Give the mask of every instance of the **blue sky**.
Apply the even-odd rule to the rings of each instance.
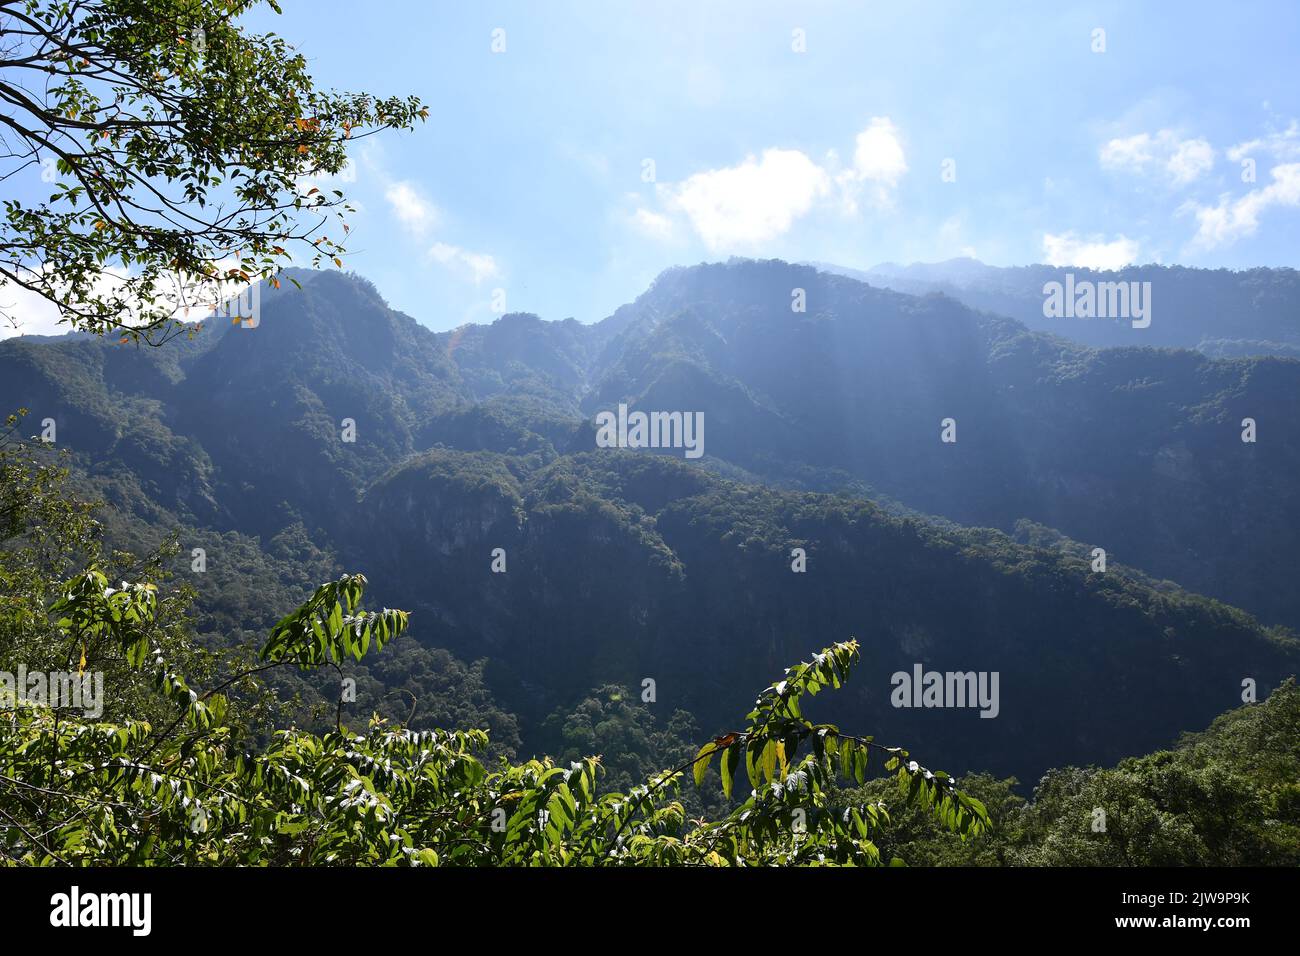
[[[595,322],[638,294],[664,267],[741,255],[827,261],[853,267],[971,255],[999,266],[1035,262],[1104,266],[1151,261],[1206,266],[1295,265],[1300,236],[1300,3],[1135,3],[721,2],[510,2],[283,0],[284,16],[262,12],[248,18],[250,28],[274,30],[301,48],[321,85],[386,94],[417,93],[432,110],[427,125],[359,143],[344,189],[357,206],[347,266],[373,280],[391,303],[436,330],[494,318],[494,307]]]

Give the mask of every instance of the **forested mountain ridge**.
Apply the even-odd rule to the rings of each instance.
[[[1256,268],[1237,271],[1151,264],[1112,270],[1042,265],[993,267],[968,257],[941,262],[909,264],[885,263],[863,271],[819,262],[817,267],[909,294],[944,293],[975,309],[1018,319],[1031,329],[1059,334],[1085,345],[1103,347],[1126,346],[1178,347],[1196,349],[1212,357],[1240,357],[1260,354],[1300,358],[1300,272],[1290,268]],[[1128,320],[1049,317],[1044,311],[1045,285],[1064,282],[1068,273],[1078,282],[1150,283],[1152,322],[1138,329]]]
[[[1191,352],[1138,349],[1091,351],[939,298],[915,298],[783,262],[739,262],[667,271],[646,294],[594,327],[516,315],[438,335],[388,307],[369,283],[339,274],[304,275],[301,289],[268,290],[257,329],[214,326],[155,351],[84,340],[0,343],[0,400],[57,422],[58,437],[98,495],[149,529],[180,528],[183,548],[207,543],[214,569],[238,555],[273,574],[314,547],[319,563],[366,568],[384,602],[414,610],[412,631],[421,643],[489,664],[482,674],[494,697],[523,720],[526,745],[546,745],[545,721],[605,683],[655,680],[665,719],[680,706],[709,733],[775,665],[853,635],[865,647],[863,675],[841,709],[924,746],[955,769],[985,768],[1028,778],[1061,761],[1102,761],[1161,745],[1233,705],[1247,676],[1266,689],[1297,669],[1293,639],[1158,578],[1237,603],[1267,623],[1295,623],[1296,468],[1300,363],[1275,359],[1217,362]],[[708,431],[700,466],[596,446],[593,415],[622,401],[636,408],[703,412]],[[891,708],[889,676],[916,663],[942,670],[1000,671],[1004,698],[998,720],[959,711]],[[880,493],[918,511],[1015,533],[1021,539],[890,515],[860,499]],[[1039,525],[1110,553],[1104,575],[1075,550],[1024,530]],[[1260,415],[1260,442],[1240,442],[1240,417]],[[957,443],[940,442],[940,421],[956,419]],[[791,572],[793,548],[806,550],[808,572]],[[491,572],[494,548],[504,549],[508,571]],[[793,289],[804,291],[807,312],[791,311]],[[341,440],[346,419],[355,425],[356,442]]]
[[[912,507],[960,522],[1008,529],[1023,516],[1104,548],[1123,561],[1249,609],[1268,622],[1300,624],[1300,604],[1288,582],[1299,565],[1300,501],[1289,477],[1300,468],[1300,362],[1274,358],[1214,362],[1195,352],[1145,349],[1092,350],[1028,331],[1016,322],[972,312],[944,297],[912,298],[794,265],[742,262],[669,271],[619,317],[626,323],[582,405],[589,415],[625,399],[643,408],[703,410],[709,426],[708,454],[760,480],[832,491],[859,481]],[[1243,418],[1253,418],[1269,435],[1252,444],[1240,441]],[[956,443],[940,442],[940,422],[949,416],[956,421]],[[806,296],[806,314],[790,311],[795,288]]]
[[[371,490],[358,513],[373,548],[357,542],[387,601],[405,600],[418,622],[459,655],[487,654],[498,696],[529,725],[565,702],[566,688],[616,681],[636,688],[651,677],[663,712],[687,709],[709,733],[746,700],[747,680],[828,632],[856,636],[865,652],[858,680],[831,712],[843,721],[865,722],[887,737],[902,733],[954,769],[986,768],[1031,778],[1055,762],[1107,760],[1158,746],[1238,701],[1244,676],[1270,687],[1297,668],[1296,642],[1265,631],[1241,611],[1154,583],[1117,565],[1095,575],[1085,557],[1016,543],[994,531],[940,531],[921,521],[889,517],[866,501],[737,485],[670,459],[625,452],[568,455],[531,474],[515,475],[506,456],[438,450],[404,465]],[[997,719],[985,720],[972,710],[899,710],[890,705],[891,675],[919,663],[936,670],[987,670],[1000,672],[1002,703]],[[796,546],[807,552],[808,572],[792,574],[790,554]],[[505,549],[507,572],[489,571],[494,548]]]

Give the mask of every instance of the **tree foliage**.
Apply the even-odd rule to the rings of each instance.
[[[290,258],[294,243],[307,243],[313,265],[331,260],[341,267],[347,224],[339,220],[332,238],[325,227],[347,209],[341,192],[309,184],[310,178],[338,174],[347,163],[346,143],[388,128],[406,128],[428,115],[417,99],[319,90],[308,73],[306,59],[275,34],[254,34],[236,21],[261,0],[6,0],[0,6],[0,126],[7,149],[0,161],[0,180],[31,181],[38,192],[48,182],[48,197],[34,203],[6,198],[0,220],[0,288],[13,284],[54,302],[73,326],[96,332],[118,329],[128,336],[167,334],[178,303],[215,304],[222,290],[274,275]]]
[[[1300,866],[1300,688],[1290,679],[1261,702],[1243,705],[1218,717],[1205,732],[1187,735],[1173,748],[1122,760],[1114,767],[1062,767],[1047,772],[1028,801],[1015,792],[1016,779],[999,780],[985,774],[965,775],[962,789],[984,801],[992,824],[977,838],[961,842],[916,808],[905,805],[878,780],[844,794],[842,801],[882,800],[892,813],[892,825],[880,842],[881,851],[902,857],[910,866]]]
[[[4,823],[3,859],[16,864],[170,864],[658,865],[878,864],[881,858],[872,838],[887,819],[877,802],[829,812],[826,795],[838,768],[862,779],[870,750],[879,750],[909,798],[931,808],[943,825],[963,835],[980,833],[988,820],[982,804],[958,791],[948,776],[922,769],[903,752],[801,717],[800,699],[844,682],[859,653],[856,641],[838,644],[795,666],[760,695],[743,728],[706,743],[695,757],[623,793],[601,791],[598,754],[558,766],[550,757],[488,767],[480,757],[489,742],[483,730],[416,731],[377,717],[361,732],[341,725],[322,736],[294,728],[279,730],[262,750],[244,749],[226,719],[230,704],[224,689],[247,674],[233,675],[201,692],[169,665],[160,648],[140,641],[158,603],[148,583],[113,587],[93,568],[72,579],[50,613],[70,639],[93,632],[151,677],[153,689],[173,707],[177,717],[161,732],[147,720],[95,722],[63,709],[12,701],[0,715],[0,815]],[[289,663],[311,669],[376,650],[408,624],[405,612],[360,610],[365,577],[350,574],[326,585],[274,628],[261,653],[268,666]],[[688,822],[677,793],[688,771],[701,783],[704,766],[717,757],[728,794],[745,773],[751,795],[722,820]]]

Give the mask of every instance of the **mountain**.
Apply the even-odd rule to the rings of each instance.
[[[1270,687],[1296,667],[1296,642],[1263,630],[1248,615],[1115,566],[1093,575],[1086,554],[1018,543],[994,531],[942,530],[918,519],[891,517],[867,502],[847,497],[779,491],[722,480],[669,458],[622,451],[569,454],[536,471],[520,470],[509,456],[438,450],[402,465],[367,492],[356,546],[387,602],[401,602],[455,654],[489,656],[489,677],[503,702],[532,725],[578,688],[610,680],[636,688],[653,679],[659,708],[689,710],[707,733],[721,732],[761,677],[829,634],[860,639],[865,662],[845,698],[825,710],[827,718],[870,728],[882,739],[905,739],[947,767],[1035,775],[1054,762],[1113,760],[1132,750],[1151,749],[1237,701],[1244,676]],[[1002,697],[997,719],[981,719],[976,710],[903,710],[890,707],[891,675],[919,664],[936,671],[998,671]],[[792,572],[791,550],[807,552],[807,572]],[[490,571],[492,551],[505,551],[506,573]]]
[[[631,308],[640,315],[621,357],[598,381],[583,406],[589,412],[625,400],[647,408],[702,410],[709,425],[708,452],[768,481],[834,491],[855,479],[915,509],[966,524],[1010,529],[1024,517],[1100,547],[1123,562],[1248,609],[1270,622],[1300,625],[1300,602],[1287,583],[1297,569],[1300,500],[1292,477],[1300,466],[1300,362],[1273,358],[1213,362],[1197,352],[1130,348],[1093,350],[1028,330],[1017,322],[974,312],[948,297],[903,295],[804,267],[773,263],[740,262],[668,272]],[[1254,444],[1241,442],[1242,420],[1250,416],[1270,432]],[[791,313],[792,288],[806,290],[807,313]],[[956,443],[941,443],[940,422],[956,420]]]
[[[266,291],[257,328],[209,326],[157,350],[82,340],[0,342],[0,402],[53,420],[83,484],[109,503],[108,532],[125,540],[176,529],[184,547],[208,547],[214,573],[194,578],[209,633],[247,630],[270,613],[258,603],[304,586],[294,562],[365,570],[382,602],[414,610],[413,634],[423,646],[452,652],[377,677],[376,695],[420,672],[424,687],[470,687],[485,721],[507,726],[517,714],[523,747],[545,747],[548,720],[605,684],[652,689],[665,718],[680,707],[713,734],[775,666],[852,635],[864,643],[864,677],[827,714],[922,747],[935,763],[1031,777],[1060,762],[1100,762],[1159,746],[1235,704],[1248,677],[1267,689],[1297,670],[1297,627],[1300,598],[1293,590],[1300,519],[1294,476],[1300,463],[1300,362],[1272,357],[1215,361],[1198,352],[1147,348],[1090,349],[937,295],[911,296],[805,266],[738,260],[665,272],[644,294],[595,326],[517,314],[439,334],[387,306],[372,284],[338,273],[300,275],[301,287]],[[595,417],[618,408],[704,415],[704,456],[599,447]],[[892,676],[922,670],[998,672],[1002,692],[996,720],[967,709],[891,707]],[[1240,420],[1257,418],[1258,442],[1242,443]],[[956,442],[941,440],[942,420],[954,419]],[[1095,546],[1107,550],[1106,571],[1093,570]],[[791,570],[799,548],[808,570]]]
[[[865,271],[818,263],[821,269],[912,295],[944,294],[972,308],[1017,319],[1032,330],[1049,332],[1092,347],[1171,347],[1195,349],[1217,359],[1268,354],[1300,359],[1300,273],[1293,269],[1214,270],[1155,265],[1131,266],[1112,271],[1041,265],[996,268],[967,257],[936,263],[885,263]],[[1046,285],[1072,283],[1150,283],[1150,325],[1136,329],[1129,319],[1050,317],[1045,311]]]

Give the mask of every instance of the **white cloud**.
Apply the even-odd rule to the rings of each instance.
[[[1210,143],[1202,138],[1182,139],[1173,130],[1163,129],[1153,136],[1145,132],[1124,138],[1111,139],[1101,147],[1099,155],[1101,166],[1106,169],[1141,175],[1163,174],[1172,186],[1184,186],[1200,178],[1213,167],[1215,152]]]
[[[385,196],[398,220],[413,233],[423,234],[435,225],[439,217],[436,208],[420,194],[417,187],[408,181],[394,181],[387,186]]]
[[[808,212],[816,201],[831,191],[831,179],[825,171],[800,150],[766,149],[760,159],[751,155],[738,165],[694,174],[679,185],[663,187],[669,207],[685,214],[706,245],[715,250],[734,245],[751,245],[775,238],[787,231],[795,220]]]
[[[442,216],[438,208],[427,198],[419,185],[408,180],[392,180],[375,154],[363,152],[362,157],[368,168],[384,185],[384,195],[395,217],[412,235],[424,237],[441,224]],[[503,272],[492,254],[472,251],[439,239],[425,250],[425,259],[477,284],[489,279],[498,278]]]
[[[501,272],[493,256],[489,254],[471,252],[462,248],[442,242],[436,242],[427,252],[429,259],[469,278],[476,284],[485,280],[499,277]]]
[[[631,217],[632,224],[639,232],[651,238],[663,241],[671,238],[673,231],[673,222],[668,216],[643,208],[637,208]]]
[[[1198,230],[1192,241],[1194,247],[1209,249],[1230,244],[1257,231],[1260,215],[1271,206],[1300,207],[1300,162],[1275,166],[1271,171],[1272,182],[1235,199],[1225,194],[1214,207],[1188,203],[1183,208],[1194,213],[1198,222]]]
[[[147,311],[155,318],[160,314],[169,314],[175,321],[193,323],[207,319],[218,304],[229,300],[245,291],[248,283],[239,278],[201,281],[193,275],[166,273],[159,278],[152,297],[147,306],[142,301],[126,295],[127,272],[116,268],[105,268],[95,276],[91,288],[91,295],[110,299],[116,295],[126,298],[126,311],[120,316],[123,326],[138,326],[140,316]],[[61,335],[77,330],[71,323],[61,321],[61,312],[54,302],[9,280],[0,281],[0,339],[24,335]],[[243,262],[232,256],[211,263],[220,275],[243,267]],[[59,293],[60,301],[69,301],[69,295]],[[66,285],[59,282],[55,288],[62,288]]]
[[[872,199],[886,207],[899,180],[907,171],[907,161],[899,129],[888,116],[877,116],[854,138],[853,165],[842,166],[835,150],[828,153],[826,163],[817,163],[804,151],[772,147],[756,156],[752,153],[736,165],[706,170],[677,183],[664,183],[656,188],[660,209],[638,208],[627,218],[632,227],[649,238],[666,239],[675,233],[674,216],[684,216],[708,248],[715,251],[737,246],[754,246],[774,239],[838,190],[844,211],[857,213],[859,196],[868,184],[874,188]]]
[[[71,325],[60,323],[60,314],[56,305],[47,299],[7,281],[0,281],[0,339],[22,335],[60,335],[73,330]]]
[[[1229,148],[1225,153],[1231,161],[1239,163],[1246,157],[1259,152],[1266,152],[1280,160],[1300,159],[1300,123],[1293,119],[1284,131],[1273,131],[1265,136],[1241,143]]]
[[[1046,233],[1043,238],[1044,259],[1047,264],[1055,266],[1074,266],[1099,270],[1118,270],[1136,261],[1139,250],[1139,244],[1121,234],[1109,243],[1101,236],[1093,236],[1083,240],[1071,231],[1060,234]]]
[[[1144,170],[1155,162],[1150,134],[1143,133],[1125,138],[1115,138],[1103,145],[1100,151],[1100,162],[1104,168],[1134,170]]]
[[[857,135],[855,143],[853,171],[858,179],[879,183],[892,188],[908,169],[898,127],[887,117],[873,117],[869,126]]]
[[[899,129],[889,117],[873,117],[868,127],[856,135],[852,166],[837,172],[835,180],[841,191],[842,206],[847,214],[856,215],[859,210],[859,202],[864,186],[873,184],[871,199],[877,206],[888,207],[892,201],[892,191],[908,169]],[[828,165],[836,166],[840,160],[833,150],[828,157]]]
[[[1215,153],[1209,143],[1203,139],[1181,141],[1166,162],[1166,168],[1171,176],[1174,185],[1183,185],[1193,182],[1213,167]]]
[[[621,214],[628,224],[640,234],[662,241],[675,237],[678,218],[684,218],[706,246],[715,251],[731,247],[751,247],[784,235],[797,220],[834,195],[849,214],[857,213],[859,196],[867,186],[873,187],[873,200],[882,207],[890,203],[892,191],[908,169],[900,132],[889,117],[875,117],[855,138],[852,164],[845,166],[833,149],[820,164],[801,150],[772,147],[750,155],[736,165],[701,171],[680,182],[656,186],[657,210],[638,205],[634,212]]]

